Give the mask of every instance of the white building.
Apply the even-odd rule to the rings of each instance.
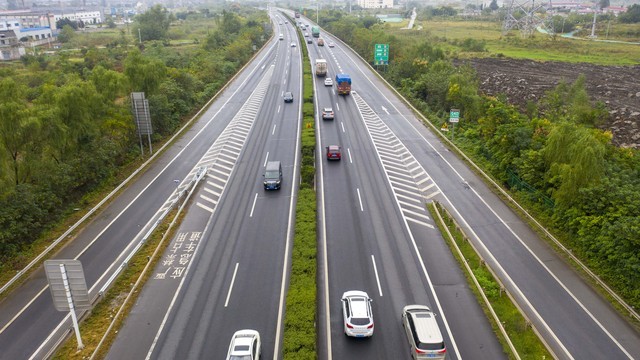
[[[103,19],[101,11],[75,11],[73,12],[67,12],[60,14],[55,14],[55,21],[66,18],[72,21],[81,21],[86,24],[99,24],[103,22]]]
[[[365,8],[373,9],[376,8],[393,8],[393,0],[358,0],[357,3],[360,7]]]
[[[15,35],[18,40],[25,38],[25,37],[29,39],[29,41],[34,41],[48,39],[52,38],[52,31],[50,27],[46,26],[22,27],[20,19],[8,19],[4,20],[0,20],[0,31],[13,31]]]

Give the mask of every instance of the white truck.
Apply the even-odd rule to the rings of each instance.
[[[327,76],[327,61],[324,59],[316,59],[315,70],[316,76],[323,77]]]

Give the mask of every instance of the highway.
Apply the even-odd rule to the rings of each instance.
[[[380,308],[394,308],[397,318],[402,305],[416,301],[430,306],[447,319],[448,325],[441,323],[441,329],[446,329],[449,346],[454,340],[458,351],[448,351],[450,357],[481,358],[487,344],[478,338],[479,331],[473,327],[473,315],[459,315],[463,309],[471,313],[472,304],[456,306],[451,287],[465,288],[464,284],[452,282],[457,271],[447,250],[442,247],[442,239],[428,225],[433,221],[424,219],[415,209],[408,192],[428,200],[437,199],[450,210],[523,309],[558,359],[640,358],[640,335],[597,294],[515,214],[457,157],[384,85],[360,59],[343,44],[329,34],[321,33],[325,40],[337,43],[334,48],[319,48],[314,44],[315,54],[328,60],[332,76],[337,71],[350,74],[353,80],[353,95],[338,99],[331,90],[320,91],[319,102],[333,102],[334,111],[338,107],[335,123],[321,122],[321,146],[339,143],[354,160],[323,166],[323,192],[326,203],[327,290],[329,295],[324,303],[332,340],[322,345],[329,352],[341,354],[350,350],[353,344],[340,338],[340,316],[337,299],[346,288],[359,287],[374,295],[374,311]],[[363,199],[362,209],[350,207],[344,197]],[[381,286],[377,286],[370,255],[375,255]],[[354,228],[351,233],[336,233],[334,223],[340,229]],[[395,339],[371,353],[382,351],[395,343]],[[343,273],[355,273],[360,279],[343,278]],[[414,189],[405,184],[414,182]],[[397,199],[390,195],[389,186]],[[386,300],[387,293],[394,299]],[[421,270],[423,263],[428,272]]]
[[[329,64],[328,76],[346,72],[352,75],[354,92],[348,96],[338,96],[334,87],[324,86],[322,77],[316,77],[317,108],[332,107],[336,114],[334,120],[318,120],[320,154],[326,145],[340,145],[344,156],[340,162],[328,162],[324,157],[319,161],[322,243],[326,254],[323,272],[325,279],[321,285],[320,335],[324,340],[319,344],[320,358],[335,359],[369,358],[381,359],[410,358],[409,345],[400,320],[401,309],[407,304],[426,304],[435,312],[447,346],[448,358],[498,359],[506,358],[485,317],[468,287],[465,279],[424,205],[426,200],[438,194],[437,188],[421,169],[410,170],[419,164],[373,110],[375,102],[362,101],[361,91],[376,97],[375,87],[363,86],[362,76],[354,76],[356,67],[345,57],[343,47],[318,46],[315,40],[308,46],[312,63],[318,58],[325,58]],[[342,293],[349,290],[365,290],[372,299],[375,327],[373,338],[364,340],[344,336],[340,298]]]
[[[435,312],[447,346],[448,359],[498,359],[507,358],[424,204],[436,199],[449,209],[539,331],[558,359],[640,359],[640,335],[600,297],[454,154],[412,112],[347,46],[323,31],[320,35],[336,47],[301,43],[292,24],[285,24],[282,15],[275,15],[275,38],[268,44],[188,130],[77,235],[73,242],[53,257],[57,259],[79,259],[83,264],[90,292],[93,297],[174,196],[202,166],[208,173],[187,205],[185,217],[109,351],[108,359],[179,359],[222,358],[236,329],[256,328],[262,336],[262,358],[277,359],[281,355],[282,325],[298,179],[301,96],[301,46],[308,46],[312,64],[316,58],[328,59],[329,76],[347,72],[353,79],[352,95],[341,96],[315,76],[315,108],[334,107],[335,120],[317,119],[318,146],[316,156],[319,225],[318,304],[319,359],[387,359],[410,358],[409,347],[400,319],[402,306],[423,303]],[[42,268],[0,304],[0,359],[37,359],[45,357],[71,326],[68,315],[54,310]],[[373,300],[375,332],[370,340],[345,337],[339,296],[347,290],[365,290]],[[265,192],[261,183],[266,161],[281,160],[284,169],[282,190]],[[326,145],[341,145],[342,161],[328,162],[323,153]],[[283,92],[293,91],[294,103],[283,103]]]
[[[262,353],[265,358],[277,357],[282,321],[288,263],[291,245],[297,183],[301,102],[301,63],[299,43],[292,27],[282,24],[277,27],[284,36],[269,53],[267,65],[257,76],[263,77],[243,108],[250,110],[247,114],[242,109],[212,146],[212,151],[201,160],[209,164],[207,180],[199,190],[187,211],[186,216],[150,280],[108,354],[108,359],[199,359],[216,354],[215,358],[222,358],[235,331],[248,328],[260,331],[262,342]],[[277,160],[282,161],[284,181],[279,191],[264,191],[262,181],[266,161]],[[283,103],[282,93],[291,90],[294,95],[293,103]],[[179,276],[172,276],[177,269],[183,269]]]
[[[69,245],[52,257],[56,259],[77,259],[82,262],[91,298],[98,296],[98,291],[148,229],[157,219],[177,192],[183,189],[197,170],[198,164],[257,87],[259,82],[275,63],[278,56],[285,57],[282,43],[274,39],[256,58],[228,87],[188,130],[149,167],[83,229]],[[0,305],[0,359],[37,359],[46,357],[64,335],[69,333],[70,321],[68,313],[55,312],[44,273],[41,267],[22,285],[10,294]],[[283,122],[269,124],[269,131],[286,138],[288,143],[294,143],[296,138],[295,120],[291,114],[300,113],[290,105],[287,114],[280,112]],[[290,149],[290,158],[285,158],[284,149],[274,148],[271,156],[283,156],[283,163],[288,164],[283,170],[288,177],[285,189],[292,189],[293,160],[294,146],[287,145]],[[281,93],[272,92],[268,101],[275,103],[274,98],[279,97],[278,105],[283,105]],[[256,166],[254,181],[261,184],[261,176]],[[280,79],[275,80],[284,87],[283,73],[279,70]],[[279,207],[285,200],[274,199]],[[299,89],[299,84],[295,82],[291,90]],[[284,59],[280,68],[284,68]],[[284,236],[280,241],[284,244]],[[288,215],[284,215],[285,222]]]

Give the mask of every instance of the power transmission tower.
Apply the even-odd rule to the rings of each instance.
[[[535,0],[508,0],[505,17],[502,29],[502,34],[505,35],[511,30],[518,27],[523,38],[530,38],[538,27],[543,28],[548,34],[553,35],[553,27],[547,25],[544,19],[538,15],[544,8],[544,3],[542,2],[536,6]]]

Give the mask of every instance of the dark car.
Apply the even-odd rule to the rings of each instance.
[[[284,98],[284,102],[293,102],[293,96],[292,92],[285,92],[283,98]]]
[[[326,147],[326,151],[327,159],[330,160],[341,160],[341,147],[337,145],[330,145]]]
[[[322,119],[325,120],[333,120],[334,118],[334,112],[332,108],[326,107],[328,108],[324,108],[322,112]]]

